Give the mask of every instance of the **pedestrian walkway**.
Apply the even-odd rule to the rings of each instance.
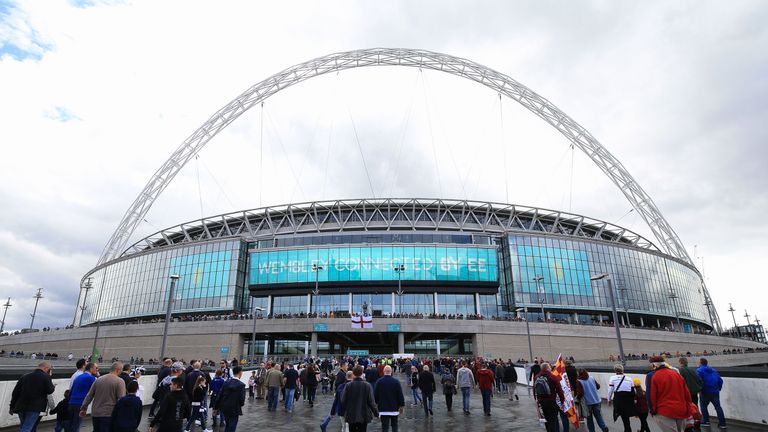
[[[463,415],[461,408],[461,394],[454,396],[453,410],[448,413],[440,387],[434,397],[433,416],[426,418],[422,406],[411,406],[412,400],[410,389],[405,385],[405,379],[401,374],[395,373],[403,384],[406,405],[404,414],[400,421],[400,430],[404,432],[417,431],[431,432],[454,431],[491,432],[514,431],[543,431],[539,424],[533,399],[528,396],[527,389],[523,386],[518,386],[519,402],[509,401],[507,395],[494,394],[491,417],[483,415],[481,395],[477,389],[473,392],[471,402],[471,415]],[[333,400],[333,394],[322,395],[319,391],[314,408],[301,400],[296,403],[292,414],[284,412],[282,402],[277,412],[267,412],[265,400],[251,400],[247,399],[238,426],[238,431],[245,432],[260,430],[272,432],[311,432],[320,430],[319,425],[328,414]],[[603,412],[610,430],[618,431],[622,429],[621,420],[613,424],[611,416],[611,409],[604,403]],[[758,426],[754,428],[732,425],[727,431],[734,432],[766,430]],[[49,432],[53,431],[55,421],[39,425],[38,432]],[[138,431],[145,432],[149,430],[147,420],[148,408],[144,408],[144,417]],[[340,420],[335,417],[328,428],[329,432],[340,432]],[[381,430],[381,423],[375,419],[367,429],[373,432]],[[92,424],[89,418],[83,422],[82,432],[92,432]],[[639,430],[640,426],[638,418],[633,418],[632,423],[633,430]],[[660,432],[653,420],[649,420],[652,432]],[[7,428],[2,431],[15,431],[19,428]],[[585,424],[579,431],[587,431]],[[198,426],[195,431],[200,431]]]

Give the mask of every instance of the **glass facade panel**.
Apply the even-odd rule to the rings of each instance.
[[[438,306],[438,311],[440,314],[455,315],[460,314],[465,316],[476,314],[475,299],[475,294],[437,294]]]

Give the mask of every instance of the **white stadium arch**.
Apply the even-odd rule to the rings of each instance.
[[[611,180],[645,221],[659,243],[659,248],[670,255],[695,266],[680,239],[649,196],[632,177],[623,165],[583,127],[545,98],[505,74],[466,59],[426,50],[391,48],[371,48],[331,54],[292,66],[255,84],[217,111],[184,141],[160,167],[128,209],[106,245],[98,262],[100,265],[120,256],[133,233],[155,201],[183,167],[214,137],[242,114],[283,89],[320,75],[354,68],[382,66],[404,66],[440,71],[474,81],[516,101],[559,131],[577,148],[584,152]],[[719,328],[719,321],[707,289],[703,286],[704,295],[715,328]]]

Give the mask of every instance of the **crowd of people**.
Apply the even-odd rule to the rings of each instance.
[[[463,415],[472,415],[471,393],[479,388],[484,416],[491,416],[491,398],[506,397],[512,404],[520,401],[516,391],[518,374],[512,359],[452,358],[331,357],[323,359],[307,358],[297,362],[266,361],[246,373],[238,361],[221,360],[218,364],[195,359],[187,363],[170,358],[164,358],[152,394],[146,393],[140,382],[145,368],[115,361],[102,373],[98,362],[82,359],[77,361],[63,399],[57,402],[53,400],[52,366],[48,361],[41,361],[35,370],[19,379],[12,393],[9,412],[19,416],[21,432],[34,432],[43,414],[56,414],[56,431],[78,432],[90,406],[94,432],[135,432],[142,419],[142,394],[153,399],[149,412],[150,432],[189,432],[197,427],[206,432],[215,427],[224,432],[235,432],[247,400],[266,399],[265,410],[292,413],[301,399],[308,410],[313,410],[319,393],[333,398],[332,406],[319,427],[324,431],[335,421],[342,431],[365,431],[373,419],[379,419],[383,432],[396,431],[409,394],[412,406],[422,408],[427,419],[434,415],[436,395],[441,395],[447,412],[453,410],[455,397],[460,397]],[[614,421],[621,419],[624,432],[632,432],[630,418],[638,417],[642,432],[649,432],[648,417],[652,417],[661,430],[682,432],[709,425],[708,405],[714,405],[719,428],[726,429],[726,422],[719,398],[724,381],[702,356],[697,370],[688,366],[688,355],[677,356],[677,367],[670,366],[671,353],[649,356],[650,371],[643,380],[626,376],[622,365],[616,365],[608,383],[608,401]],[[573,416],[585,422],[589,432],[609,430],[600,405],[599,382],[569,356],[562,371],[553,369],[552,363],[539,358],[525,368],[536,402],[535,414],[548,432],[568,431],[573,425]],[[568,395],[572,395],[573,410],[569,409]]]

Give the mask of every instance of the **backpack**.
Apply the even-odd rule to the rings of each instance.
[[[536,378],[534,385],[534,391],[537,396],[551,396],[551,389],[549,383],[548,376],[541,375]]]

